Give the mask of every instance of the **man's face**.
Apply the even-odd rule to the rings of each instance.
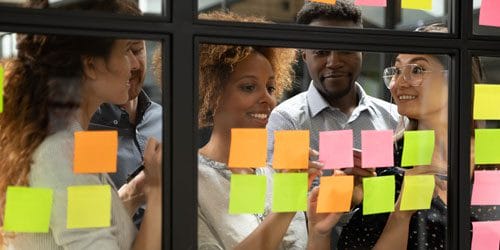
[[[328,100],[333,100],[338,99],[346,95],[354,86],[354,84],[360,73],[362,62],[362,56],[361,52],[349,51],[340,51],[317,49],[304,49],[302,53],[303,60],[306,64],[314,85],[321,95]],[[351,21],[319,19],[313,21],[308,25],[315,26],[331,26],[355,28],[360,28],[362,27]]]
[[[134,40],[131,47],[132,52],[136,59],[139,63],[139,67],[131,71],[130,85],[129,94],[129,100],[132,100],[136,98],[140,92],[143,86],[145,78],[146,72],[146,63],[147,59],[145,42],[142,40]]]

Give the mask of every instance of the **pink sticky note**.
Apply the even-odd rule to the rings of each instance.
[[[361,164],[363,168],[385,167],[389,167],[394,165],[393,154],[393,130],[383,130],[379,131],[375,130],[366,130],[361,132],[361,139],[362,151]]]
[[[498,15],[498,10],[500,10],[500,1],[496,0],[482,0],[479,17],[479,23],[480,25],[489,26],[495,26],[500,27],[500,15]]]
[[[324,169],[336,169],[340,168],[353,167],[353,154],[352,150],[353,144],[353,134],[352,130],[341,130],[337,131],[323,131],[319,133],[319,160],[325,164]]]
[[[386,7],[387,5],[387,0],[355,0],[355,5],[364,6],[373,6]]]
[[[474,171],[474,183],[472,192],[471,203],[473,205],[500,205],[500,192],[498,192],[500,181],[500,171],[496,170],[497,171]]]
[[[480,222],[472,222],[473,226],[473,233],[471,250],[480,250],[499,249],[500,239],[500,221],[482,221]]]

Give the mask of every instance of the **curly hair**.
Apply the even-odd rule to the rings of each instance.
[[[274,95],[277,99],[281,98],[284,91],[292,88],[294,76],[293,65],[296,61],[296,49],[266,47],[233,45],[211,44],[200,44],[199,57],[199,106],[198,121],[199,127],[204,127],[213,125],[213,115],[221,98],[225,84],[231,74],[235,70],[236,65],[253,53],[260,53],[269,61],[275,74],[276,90]],[[242,17],[232,13],[215,12],[208,14],[202,14],[198,17],[202,19],[245,22],[252,22],[261,23],[268,22],[261,18],[252,16]]]
[[[324,19],[330,20],[331,19],[336,20],[351,21],[356,24],[362,26],[362,16],[361,9],[355,5],[352,1],[342,0],[337,0],[335,4],[329,4],[310,1],[306,2],[301,9],[297,14],[296,19],[296,23],[308,25],[315,20]]]
[[[6,190],[9,185],[24,186],[29,185],[28,177],[31,170],[32,156],[36,149],[48,135],[66,127],[69,116],[79,107],[81,100],[81,82],[84,78],[82,57],[86,56],[108,58],[116,38],[102,38],[82,36],[19,34],[17,43],[18,55],[8,66],[8,73],[5,78],[4,95],[4,110],[0,117],[0,155],[2,159],[0,165],[0,228],[3,224],[3,220]],[[93,1],[92,9],[99,10],[112,10],[118,14],[126,6],[116,0]],[[0,246],[5,242],[0,232]]]

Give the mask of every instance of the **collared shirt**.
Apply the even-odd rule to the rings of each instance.
[[[136,125],[130,123],[128,114],[124,109],[119,106],[111,104],[102,104],[93,116],[88,130],[114,130],[118,131],[118,161],[117,172],[110,175],[117,188],[119,188],[126,183],[127,177],[137,169],[142,163],[143,159],[143,155],[148,138],[152,137],[161,142],[162,140],[162,107],[158,104],[154,102],[146,95],[144,91],[141,91],[138,98]]]
[[[274,142],[274,131],[283,130],[310,130],[310,147],[316,150],[319,148],[319,131],[344,130],[353,129],[353,144],[355,148],[361,148],[361,130],[395,130],[397,126],[399,117],[396,106],[380,99],[372,97],[366,94],[361,85],[357,82],[355,87],[359,98],[359,103],[350,116],[348,116],[337,108],[330,106],[328,102],[320,94],[311,81],[308,90],[293,97],[285,101],[279,105],[272,111],[267,125],[268,137],[268,162],[272,161]]]

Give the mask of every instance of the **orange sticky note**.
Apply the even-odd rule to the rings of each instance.
[[[231,168],[238,168],[261,167],[266,166],[267,146],[267,131],[265,128],[259,129],[251,129],[233,128],[231,131],[231,137],[229,158],[228,165]]]
[[[344,212],[346,212],[350,210],[354,184],[354,178],[351,174],[346,176],[328,176],[320,178],[320,187],[318,196],[317,213]]]
[[[74,173],[112,173],[116,172],[118,143],[117,131],[79,131],[74,134],[75,138],[74,153]]]
[[[317,2],[321,3],[332,4],[332,5],[336,4],[336,0],[310,0],[310,2]]]
[[[308,130],[284,130],[282,131],[275,131],[274,138],[274,147],[273,168],[278,169],[308,169],[309,151],[309,143],[310,139]]]

